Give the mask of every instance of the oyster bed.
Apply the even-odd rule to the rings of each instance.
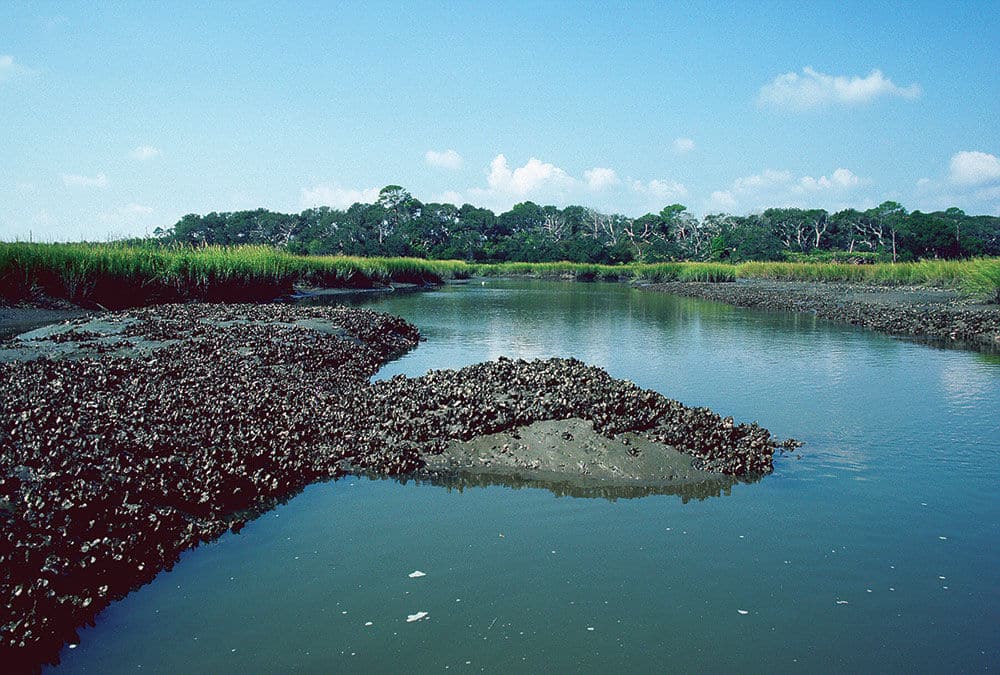
[[[673,282],[645,285],[643,289],[711,300],[736,306],[770,310],[813,313],[820,317],[888,334],[935,339],[955,345],[992,349],[1000,349],[1000,305],[980,303],[951,290],[928,287],[882,287],[843,283],[819,283],[792,281],[744,280],[734,283]]]
[[[233,530],[315,481],[352,473],[425,476],[463,473],[469,458],[454,448],[488,434],[513,433],[546,420],[567,420],[581,436],[581,425],[646,457],[659,451],[688,456],[686,471],[649,477],[633,474],[621,477],[627,482],[725,475],[752,479],[769,472],[776,442],[758,425],[738,425],[704,408],[689,408],[575,360],[517,361],[505,359],[416,378],[397,377],[372,384],[368,379],[385,361],[418,345],[418,330],[401,319],[363,309],[277,305],[186,305],[150,307],[77,320],[0,344],[0,446],[0,598],[0,661],[15,670],[34,669],[57,658],[59,649],[108,604],[172,566],[182,551]],[[517,447],[500,452],[513,468],[507,475],[592,473],[576,454],[583,444],[567,441],[540,466],[538,456],[519,460]]]

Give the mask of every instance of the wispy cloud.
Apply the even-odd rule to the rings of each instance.
[[[685,185],[681,183],[673,181],[657,179],[653,179],[648,181],[634,180],[630,181],[630,187],[633,192],[643,195],[647,195],[653,198],[655,204],[665,201],[674,201],[687,197],[689,193]]]
[[[686,154],[692,151],[696,146],[695,141],[689,138],[679,137],[673,140],[673,149],[676,154]]]
[[[117,209],[99,214],[99,218],[103,223],[111,225],[134,225],[142,222],[145,217],[154,213],[154,209],[150,207],[135,203],[130,203]]]
[[[108,183],[107,176],[103,173],[99,173],[93,177],[89,176],[74,174],[65,174],[61,177],[65,185],[71,187],[103,188],[107,187]]]
[[[621,182],[616,173],[613,169],[602,167],[595,167],[584,172],[584,176],[588,189],[595,192],[605,190],[617,185]]]
[[[850,169],[838,168],[828,176],[822,175],[817,178],[809,175],[795,176],[792,172],[767,169],[760,173],[736,179],[728,188],[712,192],[707,202],[706,212],[716,212],[720,211],[740,213],[776,207],[827,208],[843,209],[852,199],[857,200],[857,190],[867,183]]]
[[[336,182],[328,182],[309,187],[301,188],[301,203],[303,207],[308,208],[323,206],[340,209],[345,209],[356,203],[373,203],[377,200],[380,188],[374,188],[358,189],[345,187]]]
[[[429,166],[451,170],[456,170],[460,169],[463,163],[463,158],[459,153],[452,149],[442,151],[428,150],[425,154],[425,161]]]
[[[474,186],[460,192],[452,190],[440,195],[441,199],[457,204],[465,201],[500,212],[507,210],[517,203],[530,200],[543,205],[551,204],[565,206],[571,203],[633,213],[642,213],[649,210],[658,210],[669,203],[688,197],[688,189],[681,183],[664,179],[641,180],[630,178],[622,179],[613,168],[597,166],[584,170],[579,177],[552,163],[531,156],[523,165],[512,167],[504,154],[498,154],[490,163],[486,171],[486,187]]]
[[[16,61],[12,55],[0,55],[0,82],[10,79],[17,75],[30,72],[30,70]]]
[[[804,67],[801,75],[792,71],[780,75],[760,89],[758,99],[759,104],[785,109],[801,110],[834,105],[861,105],[869,103],[880,97],[894,97],[908,99],[918,98],[923,93],[918,83],[903,87],[897,85],[879,70],[874,69],[866,76],[838,76],[821,73],[810,67]]]
[[[130,156],[134,159],[141,161],[153,159],[161,154],[159,149],[150,145],[143,145],[137,147],[130,152]]]
[[[1000,181],[1000,158],[992,154],[979,151],[960,151],[951,157],[949,169],[949,178],[953,184],[964,186],[980,186]]]

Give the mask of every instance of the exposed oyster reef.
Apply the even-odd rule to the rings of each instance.
[[[8,671],[32,670],[56,657],[61,646],[108,604],[172,565],[183,550],[220,536],[312,482],[356,470],[385,475],[426,474],[429,459],[435,475],[462,470],[471,455],[458,453],[455,446],[498,432],[512,435],[546,420],[585,420],[591,431],[639,455],[655,452],[649,444],[667,444],[686,454],[688,469],[708,475],[757,476],[769,472],[775,445],[766,429],[737,424],[706,409],[689,408],[573,360],[501,361],[370,384],[369,377],[388,359],[417,345],[418,330],[401,319],[363,309],[274,305],[190,305],[159,306],[82,319],[0,344],[0,408],[0,642],[0,661]],[[622,471],[626,483],[634,478],[625,463],[605,454],[603,461],[534,469],[588,472],[601,462]],[[529,459],[518,465],[518,451],[499,447],[506,463],[530,474]]]
[[[882,287],[859,284],[826,282],[776,281],[751,279],[732,284],[689,282],[672,282],[648,285],[645,289],[710,300],[742,307],[814,314],[825,319],[845,323],[888,334],[935,340],[952,346],[991,350],[1000,350],[1000,306],[982,303],[952,290],[928,287]]]

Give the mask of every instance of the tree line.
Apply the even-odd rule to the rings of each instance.
[[[774,208],[750,215],[710,214],[698,220],[681,204],[666,205],[661,211],[633,218],[575,205],[560,208],[525,201],[500,214],[470,204],[422,203],[397,184],[384,187],[373,204],[356,203],[345,210],[323,207],[307,209],[297,214],[283,214],[265,209],[183,216],[172,228],[155,230],[155,236],[163,242],[191,245],[267,244],[301,254],[339,254],[365,256],[400,256],[492,262],[520,261],[527,262],[569,261],[607,264],[680,260],[746,261],[824,257],[833,259],[906,261],[924,258],[953,258],[1000,255],[1000,217],[967,215],[958,207],[931,213],[909,211],[892,200],[865,211],[846,209],[832,214],[822,209]]]

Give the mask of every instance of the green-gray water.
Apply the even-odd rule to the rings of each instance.
[[[494,486],[460,489],[359,479],[316,485],[242,530],[184,555],[178,566],[104,612],[75,649],[63,649],[61,672],[425,672],[449,670],[634,672],[711,670],[945,672],[995,670],[1000,660],[1000,357],[939,349],[793,315],[753,312],[602,284],[479,281],[425,293],[370,295],[353,300],[404,317],[418,326],[428,341],[379,373],[378,378],[465,365],[497,357],[573,356],[690,405],[703,405],[807,442],[798,455],[775,458],[775,473],[754,484],[738,484],[725,496],[688,500],[672,495],[612,500],[560,497],[545,489]],[[429,612],[423,620],[406,622],[416,612]]]

